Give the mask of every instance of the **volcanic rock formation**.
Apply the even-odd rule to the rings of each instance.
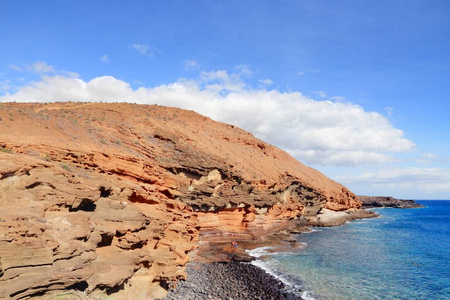
[[[281,150],[232,125],[219,123],[194,112],[169,107],[125,104],[80,103],[27,104],[1,103],[0,108],[0,298],[20,299],[65,290],[81,290],[94,296],[114,294],[116,299],[147,299],[163,297],[168,282],[185,277],[185,266],[197,245],[232,233],[244,240],[256,239],[287,227],[293,218],[318,222],[317,216],[329,211],[346,213],[360,208],[361,202],[349,190],[315,170],[305,166]]]
[[[364,208],[389,207],[394,208],[422,208],[423,206],[417,203],[413,200],[407,200],[397,199],[392,197],[386,196],[366,196],[358,195],[357,197],[361,200],[363,209]]]

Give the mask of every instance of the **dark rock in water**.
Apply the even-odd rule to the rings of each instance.
[[[385,196],[364,196],[358,195],[357,197],[361,200],[362,204],[362,208],[372,208],[381,207],[404,208],[419,208],[424,207],[412,200],[403,200]]]

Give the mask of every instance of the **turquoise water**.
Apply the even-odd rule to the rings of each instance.
[[[306,246],[291,253],[276,254],[264,262],[265,266],[287,275],[295,285],[299,285],[309,293],[303,295],[315,299],[450,299],[450,201],[417,201],[427,207],[419,209],[376,209],[381,218],[353,221],[343,226],[330,228],[320,228],[311,233],[298,236],[298,241]]]

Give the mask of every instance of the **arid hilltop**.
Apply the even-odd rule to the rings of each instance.
[[[342,213],[359,209],[362,203],[346,188],[317,171],[302,164],[283,151],[234,126],[217,122],[191,111],[159,106],[127,104],[79,103],[25,104],[1,103],[0,108],[0,298],[20,299],[70,289],[83,291],[94,296],[115,294],[115,299],[147,299],[164,297],[168,282],[185,277],[185,267],[198,245],[233,233],[241,240],[255,240],[288,227],[291,220],[298,219],[320,224],[320,215]]]

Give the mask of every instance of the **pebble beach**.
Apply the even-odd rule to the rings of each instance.
[[[266,300],[285,299],[289,300],[298,299],[302,299],[299,292],[287,290],[285,284],[260,268],[249,263],[244,263],[233,261],[228,263],[201,263],[195,262],[189,264],[187,270],[188,276],[186,281],[178,281],[176,287],[170,290],[165,299],[173,300],[177,299],[194,300],[228,299],[239,300],[246,300],[253,299]]]

